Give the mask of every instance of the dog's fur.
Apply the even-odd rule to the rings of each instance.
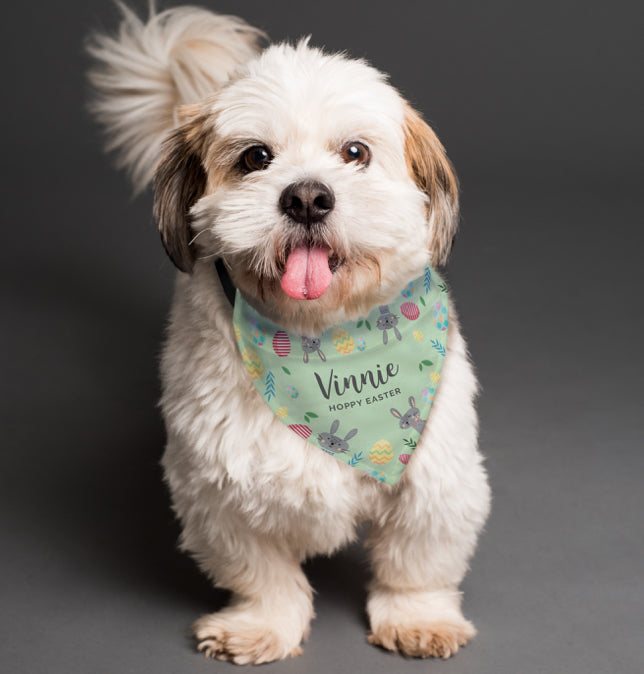
[[[183,526],[182,543],[216,585],[233,591],[231,606],[197,621],[194,628],[199,648],[207,655],[240,663],[260,663],[299,654],[313,616],[312,591],[299,565],[308,556],[331,553],[355,539],[357,524],[368,520],[372,575],[367,605],[372,643],[412,656],[451,656],[476,633],[461,613],[459,586],[488,513],[490,494],[477,446],[476,381],[451,300],[450,329],[440,388],[424,432],[400,482],[392,488],[347,467],[295,435],[276,419],[254,389],[237,351],[228,304],[212,261],[222,258],[235,284],[264,315],[298,334],[315,334],[338,322],[354,319],[391,300],[402,286],[422,274],[426,261],[445,263],[458,221],[456,176],[436,135],[379,72],[362,61],[312,48],[306,41],[262,47],[263,34],[239,20],[188,6],[154,14],[144,23],[126,8],[118,37],[94,36],[88,48],[97,62],[90,76],[97,91],[93,109],[108,131],[109,147],[117,151],[121,165],[130,170],[136,189],[142,189],[154,175],[156,216],[166,250],[179,269],[162,364],[163,395],[161,402],[168,438],[163,465],[177,515]],[[293,300],[279,287],[288,251],[303,243],[328,246],[334,272],[331,286],[318,300]],[[300,178],[322,181],[335,192],[336,206],[322,224],[308,232],[291,221],[277,206],[283,188]],[[268,169],[245,174],[239,170],[239,157],[249,146],[267,145],[274,157]],[[348,141],[365,143],[372,153],[368,166],[342,160],[341,150]]]

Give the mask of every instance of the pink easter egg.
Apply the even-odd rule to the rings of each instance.
[[[410,459],[410,454],[406,454],[404,453],[399,455],[399,461],[404,464],[407,464]]]
[[[408,319],[413,321],[418,319],[420,314],[420,310],[416,304],[412,302],[406,302],[401,305],[400,309],[402,314]]]
[[[291,346],[289,338],[286,332],[282,330],[278,330],[275,334],[272,341],[273,348],[275,353],[280,357],[285,357],[289,355],[291,350]]]
[[[308,439],[312,433],[312,429],[305,425],[299,424],[292,424],[287,427],[299,436],[304,439]]]

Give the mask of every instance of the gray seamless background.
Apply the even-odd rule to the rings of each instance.
[[[643,168],[641,2],[579,0],[356,3],[333,1],[305,3],[220,0],[207,6],[225,13],[237,13],[278,40],[313,33],[313,43],[371,60],[434,124],[461,176],[464,220],[448,272],[481,382],[481,440],[494,492],[493,512],[464,585],[464,610],[481,631],[473,643],[448,662],[406,660],[367,645],[364,606],[368,567],[360,546],[306,565],[316,592],[317,618],[303,657],[266,666],[269,672],[474,672],[478,674],[631,673],[644,671],[642,566],[643,543],[642,300],[642,172]],[[178,533],[158,466],[165,436],[158,412],[157,360],[174,276],[152,222],[150,193],[132,202],[128,184],[101,153],[100,135],[86,113],[84,37],[92,28],[116,28],[117,12],[107,0],[22,3],[3,8],[0,45],[3,65],[2,146],[2,378],[0,617],[0,670],[6,672],[91,673],[232,671],[232,665],[205,660],[194,652],[187,628],[197,615],[216,609],[225,600],[174,547]]]

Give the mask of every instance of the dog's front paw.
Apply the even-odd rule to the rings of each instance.
[[[399,652],[406,656],[424,658],[433,657],[446,659],[453,655],[475,635],[476,631],[474,627],[470,622],[464,620],[458,623],[443,622],[423,624],[380,624],[368,637],[369,643],[374,644],[395,652]]]
[[[370,593],[367,606],[371,627],[371,634],[367,637],[370,643],[410,657],[438,657],[446,659],[453,655],[477,633],[474,626],[463,617],[460,608],[460,594],[454,590],[430,591],[401,591],[375,586]]]
[[[193,624],[193,631],[198,643],[196,648],[208,658],[231,661],[237,664],[260,664],[303,654],[300,643],[304,636],[301,632],[293,633],[289,630],[281,630],[248,611],[233,609],[224,609],[223,611],[203,616]]]

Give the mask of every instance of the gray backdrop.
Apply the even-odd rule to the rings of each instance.
[[[244,17],[278,39],[312,33],[314,43],[372,60],[432,120],[458,169],[463,185],[463,223],[448,271],[481,381],[481,441],[494,491],[494,510],[466,581],[464,610],[481,631],[473,643],[447,663],[404,660],[365,643],[364,586],[368,573],[361,547],[306,565],[317,594],[318,617],[302,658],[265,667],[270,672],[475,672],[479,674],[640,672],[644,669],[642,582],[643,525],[642,266],[642,4],[580,0],[354,3],[334,0],[312,3],[220,0],[207,6]],[[158,411],[157,359],[174,272],[163,252],[150,216],[150,193],[132,202],[129,185],[101,153],[99,134],[83,108],[88,96],[82,41],[90,28],[115,28],[118,13],[107,0],[14,3],[3,9],[0,45],[3,66],[2,145],[2,378],[0,669],[5,672],[91,673],[232,671],[232,665],[205,660],[195,653],[187,631],[192,619],[225,601],[175,548],[177,533],[158,466],[164,435]]]

